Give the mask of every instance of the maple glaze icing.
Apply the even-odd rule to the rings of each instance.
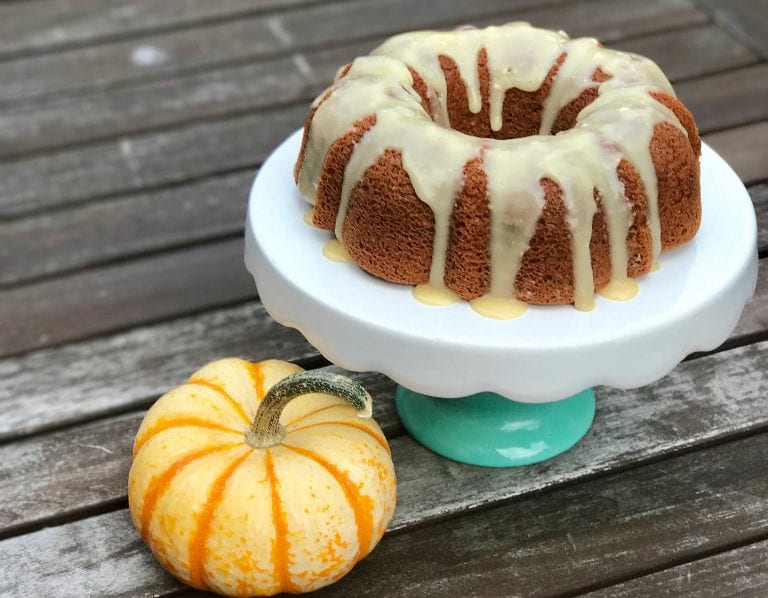
[[[344,263],[353,261],[346,249],[340,241],[336,239],[332,239],[325,243],[322,250],[323,256],[332,261]]]
[[[491,224],[490,245],[490,289],[477,311],[491,313],[494,305],[505,314],[523,313],[514,300],[516,275],[545,204],[542,179],[551,179],[561,188],[567,215],[573,262],[575,308],[588,311],[594,307],[594,288],[590,252],[593,217],[597,210],[594,191],[598,190],[610,242],[611,278],[606,295],[627,298],[634,284],[627,276],[627,237],[633,216],[616,169],[623,158],[634,164],[646,191],[653,258],[661,251],[656,175],[649,148],[656,124],[668,123],[688,135],[675,114],[649,94],[656,90],[674,96],[671,85],[655,63],[637,55],[605,49],[593,38],[569,39],[565,33],[538,29],[520,21],[502,26],[446,32],[421,31],[394,36],[367,56],[359,58],[313,105],[316,110],[309,129],[304,160],[298,178],[299,191],[313,204],[322,167],[330,146],[360,119],[375,114],[375,123],[355,146],[345,170],[335,233],[340,241],[351,192],[369,168],[386,149],[397,149],[416,194],[434,213],[434,238],[429,282],[433,295],[423,289],[413,294],[429,299],[447,291],[443,281],[453,205],[462,184],[465,163],[480,156],[486,175]],[[478,113],[483,104],[476,59],[483,48],[487,52],[490,81],[489,108],[491,129],[498,130],[502,127],[502,107],[507,90],[514,88],[530,91],[539,89],[555,63],[564,56],[542,106],[540,135],[504,140],[478,138],[450,129],[447,105],[447,85],[438,56],[450,57],[457,65],[467,90],[469,110]],[[552,136],[551,128],[561,110],[588,88],[597,88],[598,97],[578,114],[575,127]],[[423,107],[420,95],[414,90],[410,67],[419,74],[429,90],[430,115]],[[592,80],[598,68],[610,78],[602,82]]]
[[[304,213],[303,219],[304,223],[312,227],[314,227],[315,226],[313,222],[315,214],[315,208],[311,208],[311,209]]]

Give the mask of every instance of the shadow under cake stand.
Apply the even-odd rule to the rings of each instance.
[[[465,301],[445,307],[426,306],[413,299],[411,287],[386,283],[363,272],[356,264],[329,261],[321,253],[331,234],[307,225],[302,218],[310,206],[299,196],[291,173],[302,137],[300,130],[283,142],[263,165],[252,187],[246,225],[246,266],[255,279],[263,306],[277,322],[300,331],[328,360],[351,371],[380,371],[399,383],[395,403],[404,426],[415,439],[438,454],[461,462],[490,466],[523,465],[547,459],[570,448],[588,431],[595,413],[594,385],[630,388],[650,384],[667,374],[689,353],[714,349],[728,337],[755,288],[757,272],[756,223],[751,201],[741,181],[724,160],[705,144],[701,150],[703,222],[695,240],[660,256],[661,269],[638,279],[639,293],[632,301],[616,302],[597,296],[594,310],[582,313],[569,306],[531,306],[521,317],[511,320],[490,320],[475,313]]]

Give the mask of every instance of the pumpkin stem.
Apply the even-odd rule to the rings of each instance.
[[[356,410],[360,418],[370,418],[372,413],[372,397],[362,386],[345,376],[325,371],[314,370],[303,372],[286,377],[270,388],[258,408],[252,425],[246,434],[246,442],[254,448],[268,448],[280,444],[286,432],[279,420],[286,405],[295,398],[312,393],[330,394],[346,401]]]

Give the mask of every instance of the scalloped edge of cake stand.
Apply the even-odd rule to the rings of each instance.
[[[246,265],[255,278],[263,304],[275,321],[300,331],[326,358],[342,367],[355,371],[378,370],[414,392],[443,397],[461,397],[488,390],[522,402],[544,402],[561,399],[598,385],[628,388],[644,385],[663,377],[689,353],[714,349],[726,339],[755,288],[757,273],[756,222],[751,200],[734,171],[707,145],[702,146],[702,225],[694,241],[660,256],[661,270],[637,279],[641,290],[635,299],[621,303],[598,297],[593,312],[579,312],[569,306],[531,306],[521,318],[505,321],[481,318],[464,302],[446,307],[424,306],[413,299],[410,287],[386,283],[366,274],[353,263],[333,263],[322,256],[322,247],[331,235],[306,225],[301,218],[309,206],[297,193],[291,173],[301,137],[298,131],[277,148],[260,170],[251,191],[246,228]]]

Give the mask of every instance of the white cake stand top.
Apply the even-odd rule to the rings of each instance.
[[[411,287],[389,284],[368,275],[353,263],[332,262],[322,256],[322,248],[332,235],[304,224],[303,216],[310,206],[298,195],[291,172],[299,149],[300,130],[278,147],[261,169],[252,187],[246,226],[246,266],[254,276],[265,308],[278,323],[298,329],[328,360],[349,370],[382,372],[409,389],[434,396],[457,397],[488,390],[524,403],[560,400],[596,384],[627,388],[648,384],[664,376],[691,352],[710,350],[722,343],[734,328],[746,302],[754,294],[757,272],[756,221],[750,198],[735,172],[707,145],[702,146],[702,225],[694,241],[660,256],[661,269],[639,279],[639,296],[628,302],[614,302],[597,295],[595,310],[581,313],[570,306],[532,306],[518,319],[502,321],[483,318],[463,302],[445,307],[426,306],[413,299]]]

